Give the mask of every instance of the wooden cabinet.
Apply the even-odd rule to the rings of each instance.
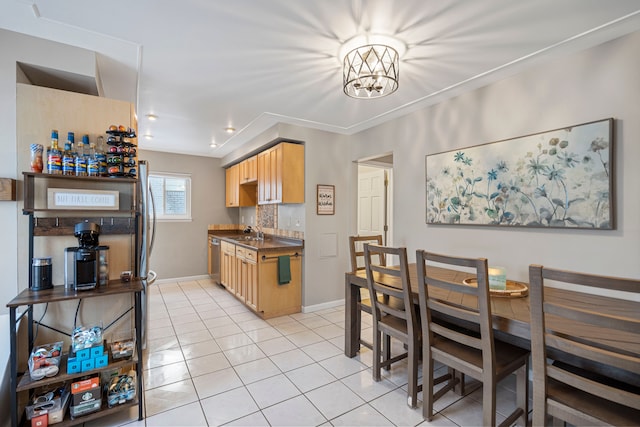
[[[238,246],[236,247],[237,268],[237,272],[239,292],[235,295],[247,305],[254,310],[258,311],[258,280],[257,251]]]
[[[253,156],[245,160],[240,163],[239,174],[239,180],[240,184],[257,183],[257,156]]]
[[[236,164],[226,169],[226,207],[256,206],[257,200],[256,185],[241,185],[240,180],[241,168],[241,164]]]
[[[236,264],[235,245],[224,241],[221,241],[221,266],[220,275],[221,273],[220,281],[229,291],[235,294],[236,292]]]
[[[302,270],[301,254],[297,250],[283,249],[282,250],[270,251],[259,257],[258,266],[259,289],[258,290],[258,313],[264,318],[270,318],[300,312],[301,308],[301,292]],[[286,284],[278,284],[278,256],[290,256],[291,281]]]
[[[281,143],[258,154],[258,204],[289,203],[304,203],[304,146],[300,144],[286,143]]]
[[[299,251],[290,249],[271,250],[262,254],[256,250],[222,240],[221,245],[221,282],[228,291],[263,318],[268,318],[300,312],[301,308],[301,255]],[[286,284],[278,284],[278,257],[283,255],[290,256],[291,281]]]

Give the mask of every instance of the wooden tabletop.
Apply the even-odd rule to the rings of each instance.
[[[491,297],[491,304],[494,332],[519,339],[521,343],[528,343],[530,339],[530,315],[529,296],[522,297]],[[640,303],[633,301],[571,291],[563,289],[545,289],[545,295],[551,298],[565,300],[586,310],[596,307],[601,311],[640,320]],[[591,328],[587,330],[579,330],[571,329],[572,334],[594,339],[605,344],[640,354],[640,343],[628,339],[621,331],[619,335],[603,334],[598,337],[598,331]],[[429,288],[430,294],[446,301],[472,306],[476,305],[475,297],[447,291],[437,288]],[[469,273],[428,266],[430,273],[442,279],[459,282],[474,275]],[[345,278],[347,284],[359,287],[367,287],[366,271],[362,270],[355,273],[346,273]],[[415,302],[418,301],[418,281],[416,264],[409,264],[409,277]],[[393,277],[380,277],[382,282],[392,286],[400,280]],[[553,325],[556,330],[570,329],[572,324]],[[352,293],[346,291],[347,305],[354,303],[350,301]],[[345,313],[346,322],[351,322],[348,318],[352,313]],[[349,329],[349,325],[345,325],[345,329]]]

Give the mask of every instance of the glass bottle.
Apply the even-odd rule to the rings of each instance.
[[[87,172],[88,176],[99,176],[100,162],[97,155],[95,144],[94,142],[90,142],[89,146],[87,164]]]
[[[75,173],[74,145],[74,132],[68,132],[68,137],[64,147],[64,150],[62,154],[62,175],[74,175]]]
[[[107,158],[105,150],[104,137],[99,135],[97,139],[96,150],[96,157],[98,161],[99,165],[99,176],[108,176],[107,169]]]
[[[61,153],[59,149],[58,142],[58,130],[52,130],[51,135],[51,145],[48,151],[47,156],[47,173],[51,174],[55,174],[59,175],[62,174],[61,159]]]
[[[89,142],[88,135],[83,135],[82,141],[78,143],[77,149],[77,153],[75,153],[75,176],[87,176],[87,164],[88,146]]]

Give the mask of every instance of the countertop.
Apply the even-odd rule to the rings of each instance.
[[[302,250],[304,247],[304,241],[302,240],[276,236],[267,234],[263,240],[241,240],[246,236],[255,236],[255,233],[247,234],[237,231],[213,230],[208,230],[208,236],[214,236],[222,240],[251,249],[256,250],[260,252],[275,251],[286,249],[297,249]]]

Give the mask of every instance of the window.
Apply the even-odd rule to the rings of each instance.
[[[153,196],[155,207],[155,215],[157,220],[162,221],[169,221],[174,220],[191,221],[191,179],[190,175],[182,174],[158,173],[151,173],[149,176],[149,183]]]

